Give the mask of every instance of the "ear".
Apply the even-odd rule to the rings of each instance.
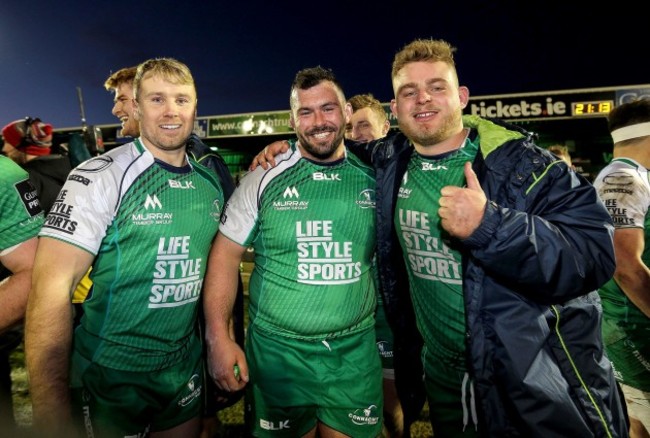
[[[391,112],[396,118],[398,117],[397,112],[397,108],[396,99],[391,99],[390,106]]]
[[[390,121],[388,120],[386,120],[383,125],[382,130],[382,134],[385,136],[388,132],[390,128]]]
[[[289,124],[292,129],[295,130],[295,123],[293,115],[293,113],[290,114]]]
[[[134,98],[133,102],[134,112],[133,111],[134,118],[136,121],[140,121],[140,110],[137,102]]]
[[[459,95],[461,106],[462,110],[463,109],[467,106],[469,99],[469,91],[468,87],[464,86],[460,86],[458,92],[459,90]]]
[[[351,104],[346,102],[344,109],[345,124],[346,123],[347,125],[350,121],[350,120],[352,113],[352,108]]]

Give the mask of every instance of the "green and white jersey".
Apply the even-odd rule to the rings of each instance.
[[[30,238],[37,236],[44,220],[43,213],[37,195],[37,191],[30,182],[28,173],[10,159],[4,156],[0,156],[0,253]]]
[[[594,185],[601,199],[610,213],[616,229],[629,228],[640,228],[645,230],[645,248],[641,258],[645,265],[650,267],[650,174],[648,170],[636,161],[628,158],[616,158],[601,170],[594,181]],[[646,327],[649,319],[629,300],[613,278],[600,288],[599,293],[603,301],[603,305],[606,315],[619,315],[623,318],[635,318]]]
[[[84,304],[84,317],[75,333],[74,348],[84,357],[106,367],[137,372],[155,370],[178,363],[188,354],[189,343],[199,341],[194,335],[201,290],[211,243],[218,229],[224,196],[215,173],[189,159],[189,165],[179,168],[157,161],[138,139],[83,163],[72,171],[47,217],[40,235],[63,240],[95,255],[91,276],[93,286]]]
[[[394,220],[398,236],[406,262],[412,299],[419,329],[423,336],[428,352],[443,361],[446,365],[461,370],[465,368],[465,335],[466,329],[462,279],[461,254],[455,247],[447,232],[442,229],[438,214],[440,191],[444,186],[452,185],[461,187],[465,185],[464,166],[465,162],[474,160],[478,149],[478,137],[473,144],[468,138],[462,148],[444,155],[433,157],[424,157],[414,151],[399,188]]]
[[[276,157],[277,166],[268,170],[258,168],[244,177],[227,204],[219,231],[233,241],[245,247],[254,246],[255,262],[249,285],[249,314],[251,323],[269,332],[302,339],[321,339],[373,328],[376,297],[371,268],[375,247],[375,172],[351,154],[335,163],[316,163],[302,157],[299,150],[294,145],[289,151]]]

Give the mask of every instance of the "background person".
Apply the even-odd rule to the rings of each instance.
[[[27,118],[11,122],[3,127],[2,134],[4,140],[3,153],[29,172],[30,181],[37,190],[41,206],[47,215],[71,169],[70,160],[68,156],[60,154],[51,154],[53,129],[52,125],[43,122],[38,118]]]
[[[283,163],[268,172],[261,168],[244,176],[224,211],[221,228],[211,252],[204,296],[210,371],[218,386],[229,391],[246,386],[247,423],[252,436],[281,437],[376,437],[380,435],[382,419],[381,367],[375,344],[374,321],[376,294],[371,269],[375,247],[374,214],[374,176],[371,169],[345,153],[344,134],[350,111],[340,85],[331,70],[315,67],[299,71],[290,87],[290,122],[300,141],[281,157]],[[249,284],[249,322],[245,354],[229,335],[228,326],[231,308],[236,296],[236,280],[242,255],[252,245],[255,251],[254,267]]]
[[[599,289],[603,307],[603,331],[605,345],[626,398],[630,418],[639,420],[643,423],[633,422],[631,436],[647,436],[650,425],[650,343],[650,247],[648,243],[650,223],[650,115],[650,100],[640,100],[616,106],[608,115],[608,124],[614,144],[612,161],[599,172],[593,183],[614,221],[614,246],[616,257],[616,269],[612,279]]]
[[[66,155],[52,153],[53,128],[51,124],[45,123],[38,118],[27,117],[9,123],[2,128],[3,146],[2,150],[4,154],[28,172],[30,182],[36,191],[41,208],[47,215],[71,169],[70,158]],[[0,396],[5,402],[7,418],[13,418],[12,383],[10,357],[12,353],[23,341],[23,326],[21,322],[0,335]],[[4,264],[0,264],[0,280],[8,277],[12,272]]]
[[[384,421],[385,429],[384,434],[389,437],[400,438],[404,434],[403,416],[395,385],[395,378],[393,364],[393,335],[386,319],[382,296],[377,288],[377,306],[375,327],[378,351],[382,360],[383,377]],[[390,124],[387,115],[381,103],[371,94],[360,94],[347,99],[353,111],[349,122],[346,126],[346,138],[358,142],[369,142],[383,137],[389,132]]]
[[[11,330],[21,323],[24,318],[28,295],[31,285],[32,270],[37,244],[37,235],[43,223],[43,214],[36,190],[30,182],[28,173],[10,159],[0,155],[0,262],[6,273],[0,283],[0,340],[8,348],[3,348],[0,358],[0,429],[9,435],[15,426],[13,411],[11,371],[9,355],[22,338],[21,332]],[[12,336],[4,336],[9,332]]]
[[[171,58],[156,58],[140,63],[134,81],[136,118],[140,123],[140,138],[85,162],[72,172],[40,232],[33,285],[27,307],[26,354],[36,432],[68,437],[68,422],[74,417],[74,426],[101,436],[143,435],[173,437],[198,437],[201,425],[203,378],[202,344],[197,325],[201,288],[209,250],[218,226],[224,197],[216,175],[186,155],[186,144],[195,123],[197,96],[193,78],[187,66]],[[73,336],[70,297],[75,285],[92,264],[92,295],[84,301],[84,315]]]
[[[367,142],[384,137],[388,132],[390,128],[390,123],[381,103],[371,94],[361,94],[351,97],[348,101],[352,108],[352,114],[350,117],[350,121],[346,126],[346,138],[358,142]]]
[[[571,156],[567,147],[563,145],[557,144],[556,145],[552,145],[548,147],[548,151],[559,157],[559,158],[563,160],[573,169],[574,167],[572,161]]]
[[[110,75],[106,80],[104,84],[105,89],[114,94],[114,104],[111,113],[121,121],[121,129],[119,135],[122,137],[131,137],[135,138],[140,136],[140,130],[138,122],[134,115],[135,106],[134,99],[133,81],[137,70],[137,66],[123,68]]]

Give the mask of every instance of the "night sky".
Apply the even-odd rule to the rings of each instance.
[[[81,118],[77,87],[82,89],[87,124],[117,124],[110,112],[113,96],[102,87],[109,73],[153,57],[175,57],[188,65],[194,74],[199,96],[198,116],[287,110],[290,83],[298,69],[319,65],[333,69],[348,95],[371,92],[384,103],[392,98],[390,71],[393,54],[414,38],[443,38],[457,47],[456,60],[461,83],[469,87],[472,96],[642,84],[650,83],[647,67],[648,39],[647,20],[624,2],[609,3],[606,10],[593,6],[586,10],[568,2],[478,2],[396,1],[384,6],[377,1],[316,2],[266,1],[86,1],[70,7],[68,2],[4,0],[0,12],[0,124],[27,116],[38,117],[58,128],[81,126]]]

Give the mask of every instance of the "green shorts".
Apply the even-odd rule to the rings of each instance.
[[[466,371],[450,364],[428,353],[425,346],[422,353],[425,367],[425,384],[429,409],[429,414],[432,427],[435,436],[449,437],[453,436],[473,438],[479,436],[478,429],[478,421],[472,381]]]
[[[381,434],[383,405],[381,364],[376,351],[374,330],[370,329],[363,332],[325,340],[304,340],[284,337],[265,332],[253,324],[249,326],[246,350],[250,379],[246,391],[246,421],[252,435],[258,437],[292,437],[302,436],[315,427],[319,421],[331,428],[353,437],[377,437]]]
[[[99,438],[134,436],[144,436],[148,432],[160,431],[172,428],[200,415],[202,407],[202,393],[204,385],[202,352],[200,343],[196,342],[186,359],[177,364],[167,368],[150,372],[137,372],[123,371],[104,367],[90,361],[73,351],[71,371],[72,412],[76,423],[85,429],[88,436]]]
[[[603,339],[606,351],[614,369],[615,377],[620,383],[650,393],[650,338],[648,334],[650,327],[650,321],[638,311],[634,312],[628,308],[622,309],[628,309],[629,315],[622,314],[610,316],[612,312],[604,314],[602,325]]]
[[[384,370],[384,378],[394,379],[393,352],[393,336],[392,331],[387,321],[383,303],[378,303],[375,319],[376,344],[381,359],[382,367]]]

